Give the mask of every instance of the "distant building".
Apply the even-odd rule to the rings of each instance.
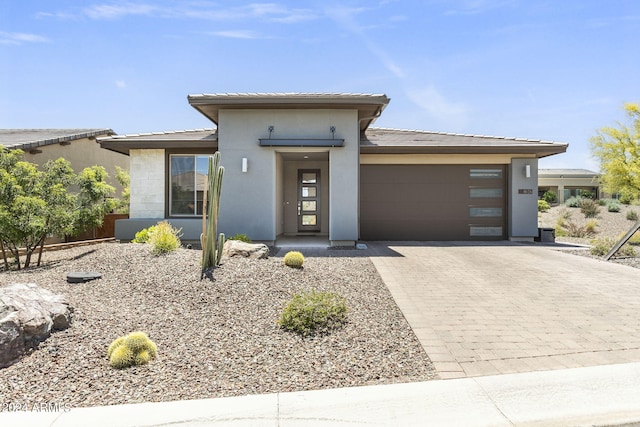
[[[562,203],[571,197],[577,196],[583,191],[589,191],[597,198],[601,198],[599,183],[599,173],[584,169],[538,169],[538,196],[541,197],[547,191],[552,191],[556,193],[558,197],[558,202]]]
[[[11,150],[20,149],[24,151],[24,160],[42,166],[49,160],[55,160],[62,157],[70,162],[73,170],[77,173],[87,167],[97,165],[105,167],[109,175],[108,183],[116,188],[116,197],[121,193],[122,188],[115,178],[115,165],[129,171],[129,157],[123,154],[104,149],[96,142],[96,138],[116,135],[113,130],[106,128],[99,129],[0,129],[0,144]]]

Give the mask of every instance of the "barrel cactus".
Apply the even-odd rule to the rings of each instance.
[[[285,255],[284,260],[284,264],[290,267],[297,268],[302,268],[304,262],[304,258],[303,254],[297,251],[290,251]]]
[[[126,336],[119,337],[110,344],[107,354],[109,358],[111,367],[121,369],[135,365],[142,365],[148,363],[157,356],[157,347],[155,343],[149,339],[145,333],[140,331],[135,331]]]

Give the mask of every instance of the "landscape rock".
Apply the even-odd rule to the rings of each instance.
[[[0,287],[0,368],[7,367],[19,359],[27,349],[34,348],[42,341],[49,337],[52,331],[66,329],[70,325],[72,309],[62,295],[55,294],[32,283],[16,283]]]
[[[223,256],[230,257],[240,256],[241,257],[256,259],[264,259],[268,258],[269,252],[267,245],[261,244],[248,243],[238,240],[227,240],[224,245],[223,250]]]

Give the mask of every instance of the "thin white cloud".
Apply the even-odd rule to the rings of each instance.
[[[162,11],[158,7],[148,4],[124,3],[118,4],[104,4],[91,6],[84,9],[84,14],[90,18],[95,19],[115,19],[131,15],[143,15],[150,16]]]
[[[399,78],[405,78],[404,70],[394,61],[388,53],[366,35],[365,28],[357,23],[355,16],[367,10],[364,8],[354,8],[338,6],[333,5],[326,10],[327,15],[348,31],[360,38],[366,47],[372,54],[378,58],[385,68]]]
[[[208,34],[219,37],[231,38],[242,39],[260,39],[271,38],[266,36],[263,36],[253,31],[249,30],[230,30],[226,31],[219,31],[206,33]]]
[[[455,7],[449,9],[445,11],[445,15],[474,15],[489,12],[512,5],[515,0],[463,0],[455,3]],[[451,3],[446,2],[448,6]]]
[[[0,44],[7,44],[18,45],[26,43],[48,43],[50,40],[44,37],[35,34],[14,32],[0,32]]]
[[[189,2],[185,3],[175,2],[175,5],[163,6],[148,2],[130,2],[116,2],[90,5],[82,10],[82,14],[90,19],[101,20],[112,20],[130,16],[143,16],[178,19],[182,18],[221,21],[236,21],[252,19],[260,19],[268,22],[289,23],[296,23],[316,19],[321,15],[312,10],[304,8],[291,8],[275,3],[251,3],[246,5],[222,8],[218,3],[204,2]],[[45,13],[38,14],[42,16],[66,16],[67,14],[63,12],[59,14]]]
[[[116,87],[121,89],[126,87],[126,82],[123,80],[117,80],[116,79],[115,84]]]
[[[431,85],[424,88],[415,88],[406,90],[407,97],[427,114],[432,117],[448,125],[456,125],[460,128],[466,122],[467,112],[467,107],[460,103],[453,102],[445,98],[435,86]]]

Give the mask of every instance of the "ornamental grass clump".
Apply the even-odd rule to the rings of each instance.
[[[346,322],[347,312],[346,300],[337,294],[328,292],[317,292],[313,290],[310,292],[296,293],[285,307],[278,322],[281,327],[285,329],[299,334],[303,336],[307,336],[318,333],[326,333]]]
[[[181,245],[180,236],[181,238],[181,229],[177,229],[173,227],[166,221],[158,222],[153,231],[149,233],[148,242],[151,246],[151,252],[155,255],[163,255],[177,250]]]
[[[297,251],[290,251],[285,255],[284,260],[284,264],[289,267],[296,268],[303,268],[304,258],[303,254]]]
[[[148,363],[157,356],[157,347],[155,343],[149,339],[145,333],[140,331],[135,331],[126,336],[120,337],[113,341],[108,348],[108,355],[111,366],[118,369],[126,368],[135,365],[143,365]]]

